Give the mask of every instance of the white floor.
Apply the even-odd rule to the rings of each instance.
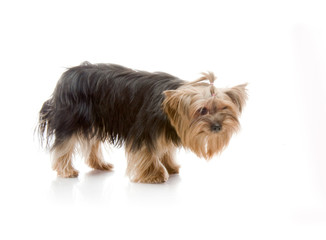
[[[202,1],[197,5],[190,1],[167,1],[160,5],[142,1],[131,1],[126,5],[123,1],[86,4],[67,1],[57,1],[52,5],[35,1],[9,2],[0,15],[2,36],[0,64],[1,68],[0,121],[1,146],[0,193],[0,239],[211,239],[326,239],[326,82],[326,35],[324,7],[317,1],[275,1],[269,4],[259,1],[217,2]],[[194,80],[200,71],[211,70],[218,76],[216,87],[224,87],[247,82],[250,96],[241,118],[242,130],[234,137],[226,150],[209,162],[196,158],[194,154],[180,150],[176,156],[182,167],[179,175],[171,176],[167,183],[156,185],[130,183],[125,176],[126,162],[123,149],[111,149],[104,157],[116,166],[113,172],[92,171],[77,159],[75,163],[81,174],[77,179],[61,179],[50,169],[50,156],[40,148],[33,132],[41,105],[51,93],[64,67],[78,64],[86,60],[93,62],[112,62],[150,71],[165,71],[185,79]]]
[[[8,237],[2,239],[20,239],[30,237],[37,239],[75,239],[81,237],[96,239],[163,239],[171,236],[181,239],[192,237],[203,239],[241,239],[245,236],[249,236],[253,239],[326,239],[326,200],[325,154],[322,148],[309,143],[302,135],[307,132],[298,123],[289,128],[289,120],[268,120],[267,111],[256,108],[254,102],[257,95],[253,92],[243,115],[242,131],[233,138],[227,150],[210,162],[198,159],[191,153],[181,151],[176,155],[182,166],[180,174],[172,176],[166,183],[157,185],[130,183],[124,174],[126,162],[123,150],[112,149],[105,157],[115,164],[115,172],[102,172],[89,169],[80,161],[76,161],[76,166],[80,171],[80,176],[75,179],[64,179],[57,177],[50,169],[49,156],[37,147],[37,142],[25,142],[24,146],[7,145],[6,152],[10,151],[2,165],[1,178],[1,216],[3,229],[0,234]],[[312,124],[312,131],[317,130]],[[252,119],[253,115],[260,119]],[[260,111],[259,115],[254,111]]]

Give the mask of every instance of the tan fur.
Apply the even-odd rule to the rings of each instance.
[[[175,162],[174,157],[174,153],[171,149],[171,152],[166,152],[160,159],[160,160],[166,169],[169,174],[178,174],[179,172],[180,165]]]
[[[127,157],[128,163],[127,170],[127,174],[132,182],[149,183],[161,183],[167,181],[169,177],[169,174],[174,174],[179,172],[180,167],[174,160],[173,155],[176,148],[170,143],[168,143],[164,137],[160,137],[157,142],[155,151],[151,152],[146,146],[143,146],[140,151],[131,151],[127,145]]]
[[[203,78],[182,87],[176,90],[165,91],[166,98],[163,103],[163,108],[181,139],[183,147],[188,148],[194,152],[197,156],[209,159],[223,150],[228,144],[231,137],[240,127],[238,119],[247,96],[244,84],[230,89],[221,90],[216,88],[212,91],[210,85],[200,82],[209,77],[205,76]],[[212,123],[217,122],[222,125],[222,130],[217,133],[212,132],[210,129]],[[205,116],[200,116],[199,110],[203,108],[207,108],[209,113]]]
[[[109,171],[113,169],[113,165],[109,163],[106,163],[103,159],[103,157],[101,149],[101,143],[100,141],[96,141],[94,140],[91,147],[90,153],[87,159],[86,158],[86,162],[89,166],[89,167],[100,170],[105,170]]]
[[[78,171],[74,169],[72,162],[73,156],[78,146],[81,150],[82,156],[85,160],[89,167],[96,169],[101,170],[111,171],[113,169],[113,165],[104,161],[101,149],[101,142],[95,139],[88,141],[82,137],[77,136],[73,136],[62,144],[54,149],[52,152],[52,156],[53,160],[52,164],[52,168],[57,171],[58,176],[65,177],[78,177]]]
[[[143,147],[140,151],[134,152],[127,152],[128,165],[127,170],[127,174],[133,182],[150,183],[161,183],[167,181],[169,175],[166,169],[160,161],[158,156],[150,153],[146,147]]]
[[[65,177],[77,177],[78,175],[78,171],[74,169],[73,165],[72,164],[72,156],[74,152],[75,149],[76,139],[75,137],[71,137],[70,139],[66,141],[62,144],[54,149],[52,153],[53,160],[52,161],[52,168],[57,171],[58,176]]]

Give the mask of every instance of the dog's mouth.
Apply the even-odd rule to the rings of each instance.
[[[201,127],[197,128],[198,132],[189,132],[189,135],[187,137],[188,141],[186,143],[186,147],[191,149],[197,156],[204,159],[209,160],[214,156],[220,153],[224,150],[228,144],[230,140],[232,135],[237,131],[238,127],[234,125],[234,123],[229,126],[229,124],[224,122],[217,124],[204,124],[206,125]]]

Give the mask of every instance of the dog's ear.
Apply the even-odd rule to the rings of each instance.
[[[241,113],[244,106],[248,97],[246,86],[247,86],[247,83],[246,83],[227,89],[225,92],[226,95],[230,97],[233,102],[238,108],[240,113]]]

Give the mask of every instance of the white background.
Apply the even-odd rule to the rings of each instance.
[[[326,239],[326,155],[325,151],[326,121],[326,27],[326,16],[323,1],[167,1],[34,1],[13,1],[0,2],[0,49],[1,85],[0,104],[1,110],[0,239],[190,239],[320,239]],[[79,179],[61,179],[50,169],[50,156],[40,148],[37,139],[33,139],[33,132],[41,105],[51,94],[59,77],[66,67],[77,65],[86,60],[92,62],[118,63],[129,67],[150,71],[165,71],[186,80],[195,80],[201,71],[212,70],[218,77],[215,86],[226,87],[247,82],[250,96],[241,120],[242,129],[222,154],[209,162],[196,158],[194,154],[180,150],[177,157],[182,166],[180,174],[172,177],[164,185],[131,184],[125,174],[126,161],[123,150],[112,149],[104,156],[116,166],[112,173],[92,171],[80,161],[75,161],[80,173]]]

